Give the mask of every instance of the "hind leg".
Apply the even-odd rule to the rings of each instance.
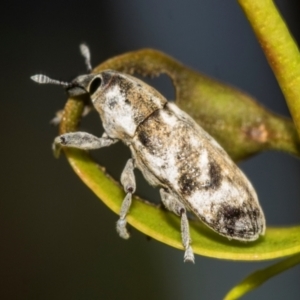
[[[184,262],[189,262],[187,261],[194,263],[194,254],[191,245],[191,240],[189,230],[189,225],[187,216],[187,212],[185,206],[178,200],[176,196],[173,195],[166,190],[164,189],[160,189],[160,193],[162,201],[165,207],[170,211],[181,217],[181,231],[182,243],[184,247],[185,251],[184,256]]]

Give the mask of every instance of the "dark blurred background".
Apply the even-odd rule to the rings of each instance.
[[[188,66],[236,86],[251,94],[267,107],[284,115],[289,115],[283,96],[249,25],[242,11],[236,1],[213,0],[91,1],[11,1],[1,6],[1,87],[2,93],[0,127],[2,141],[0,231],[1,242],[0,251],[0,299],[221,299],[230,288],[251,272],[275,262],[252,263],[224,261],[197,256],[195,265],[183,263],[183,252],[152,240],[148,242],[144,235],[132,229],[132,238],[127,241],[120,239],[115,232],[116,215],[107,208],[81,183],[63,157],[58,160],[54,159],[50,147],[58,129],[50,126],[49,121],[57,110],[63,107],[66,99],[63,89],[55,86],[39,86],[28,79],[35,73],[44,73],[54,78],[68,80],[86,71],[77,46],[84,41],[91,47],[93,66],[108,58],[128,51],[146,47],[156,48],[169,54]],[[256,188],[269,225],[291,225],[300,223],[300,165],[298,159],[282,153],[267,152],[240,164]],[[276,277],[243,299],[300,299],[300,270],[299,266]],[[123,145],[117,144],[110,148],[101,150],[95,155],[114,177],[118,179],[130,152]],[[281,0],[276,2],[296,40],[300,41],[299,20],[299,0]],[[102,130],[96,113],[91,115],[83,121],[83,129],[100,136]],[[158,193],[139,177],[138,182],[138,194],[154,201],[158,201]],[[153,83],[168,97],[175,95],[168,80],[164,78]]]

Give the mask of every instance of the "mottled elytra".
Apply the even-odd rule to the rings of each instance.
[[[89,94],[94,107],[99,114],[105,131],[101,138],[85,132],[77,132],[67,133],[57,137],[54,142],[55,147],[64,146],[90,150],[109,146],[120,140],[130,148],[132,156],[127,162],[121,176],[121,182],[124,188],[126,195],[121,207],[117,226],[117,231],[121,237],[127,239],[129,234],[126,228],[126,219],[136,187],[134,172],[134,168],[138,168],[151,185],[160,187],[160,193],[163,204],[169,210],[181,218],[181,229],[182,243],[185,250],[184,261],[194,262],[194,256],[192,248],[187,215],[187,211],[191,211],[205,224],[216,232],[228,238],[243,241],[254,241],[265,233],[265,219],[254,189],[248,179],[230,158],[221,146],[188,115],[174,104],[169,102],[156,90],[135,77],[112,70],[106,70],[97,74],[89,74],[79,76],[69,83],[57,81],[43,75],[36,75],[31,78],[38,83],[58,84],[65,88],[70,96]],[[87,67],[91,71],[90,53],[86,45],[81,45],[81,51],[85,58]]]

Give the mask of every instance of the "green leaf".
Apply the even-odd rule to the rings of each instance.
[[[247,293],[258,287],[269,279],[285,271],[290,268],[291,268],[300,263],[300,254],[297,254],[271,266],[261,270],[255,272],[246,278],[237,285],[231,290],[227,294],[223,300],[233,300],[238,299]]]
[[[300,252],[300,226],[296,226],[288,228],[267,228],[266,235],[255,242],[247,243],[243,243],[235,241],[231,241],[215,233],[200,222],[190,221],[190,228],[191,236],[193,241],[192,245],[195,253],[211,257],[234,260],[263,260],[277,258],[293,254]],[[159,241],[179,249],[183,249],[180,236],[180,221],[178,217],[173,214],[159,208],[135,197],[127,219],[129,224],[145,234]],[[72,167],[77,174],[90,189],[113,211],[118,214],[120,209],[121,203],[125,195],[123,190],[118,183],[105,173],[104,169],[91,159],[87,152],[76,149],[64,148],[64,151]],[[77,99],[69,99],[65,107],[63,119],[60,129],[61,133],[68,132],[76,130],[82,112],[84,107],[84,102]]]
[[[274,115],[270,113],[242,93],[197,73],[183,66],[169,57],[154,50],[143,50],[133,52],[108,60],[94,70],[94,73],[104,69],[115,69],[130,73],[136,72],[146,75],[157,75],[163,72],[168,74],[175,84],[178,104],[183,103],[183,107],[192,112],[195,117],[199,111],[205,111],[204,119],[212,118],[216,124],[215,114],[224,122],[230,122],[226,113],[222,115],[222,110],[234,100],[237,109],[231,112],[232,106],[227,112],[233,120],[238,111],[238,114],[235,121],[229,125],[224,124],[219,128],[229,140],[234,138],[234,133],[248,132],[252,129],[245,130],[242,118],[247,117],[247,128],[254,128],[255,119],[261,119],[262,133],[245,134],[236,144],[235,148],[229,148],[236,159],[252,154],[265,148],[267,144],[258,141],[269,140],[268,144],[276,148],[284,139],[285,150],[297,154],[299,140],[295,136],[295,131],[290,121]],[[249,243],[243,243],[227,240],[206,227],[200,222],[190,221],[190,229],[195,253],[211,257],[236,260],[261,260],[277,258],[300,252],[300,226],[285,228],[268,228],[264,237],[255,242]],[[150,237],[177,248],[182,249],[179,218],[174,215],[144,201],[135,198],[127,221],[134,227]],[[85,184],[114,212],[118,214],[124,195],[123,189],[95,162],[91,159],[87,152],[75,149],[65,148],[65,153],[72,167]],[[60,127],[60,133],[76,131],[79,123],[86,99],[82,101],[78,99],[68,99]],[[219,108],[215,96],[220,102],[221,109]],[[251,148],[251,152],[247,151],[247,147]],[[198,102],[194,99],[199,96]],[[190,103],[192,111],[188,108]],[[244,141],[248,146],[244,147]],[[213,102],[212,106],[207,104]],[[268,128],[267,133],[263,132]]]
[[[113,69],[131,74],[136,73],[146,76],[157,76],[161,74],[166,74],[171,78],[176,92],[176,104],[190,115],[208,132],[219,142],[234,160],[240,160],[265,150],[276,150],[285,151],[294,155],[300,156],[300,141],[296,130],[291,120],[275,114],[269,111],[256,102],[253,98],[237,89],[219,82],[195,71],[190,69],[163,53],[152,49],[144,49],[117,56],[104,62],[94,69],[94,72],[99,72],[106,69]]]
[[[239,3],[244,11],[255,33],[257,38],[261,45],[267,59],[275,75],[283,93],[298,131],[300,134],[300,57],[299,50],[285,23],[272,0],[239,0]]]

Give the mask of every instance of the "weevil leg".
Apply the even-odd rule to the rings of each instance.
[[[123,185],[124,189],[127,194],[122,203],[120,211],[120,217],[118,221],[117,222],[116,229],[121,238],[127,239],[129,238],[129,234],[126,228],[126,216],[128,212],[131,205],[132,199],[132,194],[135,192],[136,186],[135,178],[133,170],[134,170],[134,161],[133,159],[129,159],[126,164],[124,169],[121,175],[121,184]]]
[[[58,157],[60,152],[61,146],[78,148],[81,149],[87,150],[98,149],[100,148],[109,146],[117,142],[119,140],[109,138],[106,133],[103,134],[101,138],[95,136],[91,134],[85,132],[81,132],[77,131],[79,132],[75,132],[63,134],[55,138],[52,149],[53,147],[54,154],[57,158]]]
[[[173,195],[166,190],[162,188],[161,190],[160,188],[160,193],[162,201],[165,207],[170,211],[181,217],[181,231],[182,243],[184,247],[185,251],[184,256],[184,262],[189,262],[187,261],[194,263],[194,254],[191,245],[191,240],[189,230],[189,225],[187,216],[187,212],[185,206]]]

